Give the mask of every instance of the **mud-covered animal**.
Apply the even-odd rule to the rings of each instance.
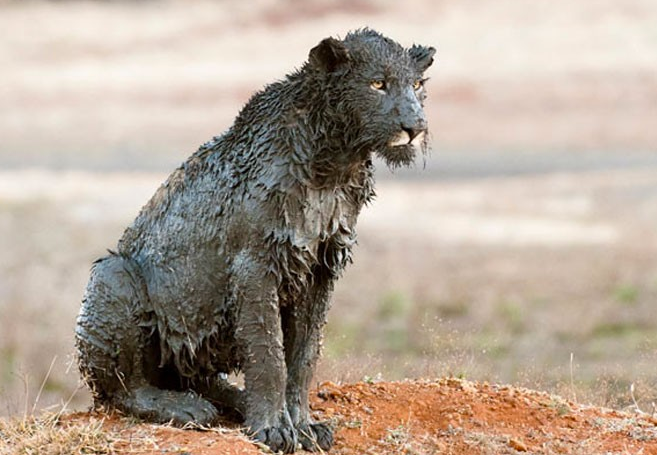
[[[406,48],[368,28],[350,33],[342,40],[327,37],[314,47],[301,68],[251,97],[229,130],[205,144],[168,178],[120,239],[117,249],[94,263],[75,330],[80,369],[97,403],[152,421],[211,425],[220,409],[233,409],[242,415],[247,433],[277,451],[294,452],[298,442],[307,450],[328,450],[334,441],[329,426],[312,421],[308,405],[308,392],[335,281],[349,262],[356,239],[355,227],[359,211],[373,196],[373,156],[379,156],[391,167],[407,165],[426,150],[427,124],[421,103],[425,97],[423,74],[433,61],[434,48],[417,45]],[[238,371],[244,374],[245,387],[241,390],[227,383],[226,374]]]

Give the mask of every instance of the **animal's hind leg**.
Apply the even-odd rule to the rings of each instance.
[[[180,426],[191,424],[206,426],[211,425],[217,417],[217,410],[212,404],[191,390],[186,392],[167,390],[163,390],[143,383],[121,399],[121,403],[117,403],[117,407],[131,414],[149,421],[161,423],[171,422]]]
[[[247,411],[246,395],[245,391],[230,383],[227,378],[220,376],[211,382],[201,381],[199,385],[194,385],[192,388],[204,396],[220,410],[222,414],[233,416],[237,419],[245,420]]]
[[[210,403],[191,392],[181,392],[162,390],[149,384],[146,379],[154,373],[144,371],[145,366],[153,363],[144,361],[142,354],[152,338],[156,327],[149,322],[148,297],[138,266],[130,260],[113,254],[96,262],[92,271],[76,326],[76,343],[81,373],[93,392],[96,403],[108,405],[148,420],[162,422],[172,421],[180,425],[190,422],[206,425],[216,418],[216,410]]]
[[[107,403],[128,392],[135,378],[143,376],[139,363],[140,349],[144,346],[145,335],[139,325],[145,293],[139,279],[137,267],[129,261],[117,255],[110,255],[94,263],[76,326],[76,342],[80,369],[84,379],[92,389],[96,401]]]

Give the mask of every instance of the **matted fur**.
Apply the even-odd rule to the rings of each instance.
[[[219,407],[233,409],[244,417],[247,432],[276,450],[294,452],[298,440],[307,450],[328,449],[333,442],[329,427],[311,420],[308,408],[308,388],[317,358],[334,282],[351,259],[358,213],[374,197],[372,156],[380,155],[390,167],[407,165],[426,150],[426,121],[421,107],[424,98],[423,73],[432,63],[434,49],[416,45],[408,49],[374,31],[366,28],[349,34],[342,40],[327,38],[311,50],[307,64],[281,81],[271,84],[251,98],[228,131],[205,144],[168,178],[120,239],[117,251],[95,262],[75,330],[80,368],[97,401],[150,420],[211,424]],[[225,382],[225,373],[243,371],[246,389],[238,390]],[[399,143],[400,132],[409,136],[409,143]]]

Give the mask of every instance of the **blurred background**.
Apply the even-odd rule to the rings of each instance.
[[[309,49],[326,36],[343,36],[351,29],[369,25],[407,46],[416,43],[436,46],[439,60],[429,71],[427,112],[432,130],[432,155],[413,169],[392,174],[381,164],[377,166],[377,201],[362,214],[354,263],[337,286],[317,380],[352,381],[369,378],[461,376],[469,379],[507,382],[558,393],[585,402],[622,408],[631,404],[630,383],[645,411],[657,397],[657,3],[652,0],[581,0],[565,3],[542,0],[415,0],[404,2],[365,0],[0,1],[0,411],[1,416],[47,407],[82,409],[90,404],[88,392],[79,386],[72,332],[91,262],[115,246],[119,236],[167,175],[202,143],[225,130],[252,93],[304,63]]]

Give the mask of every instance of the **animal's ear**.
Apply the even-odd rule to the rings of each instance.
[[[336,39],[330,37],[324,39],[316,46],[310,50],[309,57],[309,64],[315,68],[330,73],[335,71],[350,61],[350,56],[348,51],[342,42]]]
[[[420,72],[424,72],[427,68],[431,66],[434,61],[434,54],[436,53],[436,49],[432,47],[423,46],[419,45],[413,45],[408,51],[411,57],[415,63],[417,67]]]

